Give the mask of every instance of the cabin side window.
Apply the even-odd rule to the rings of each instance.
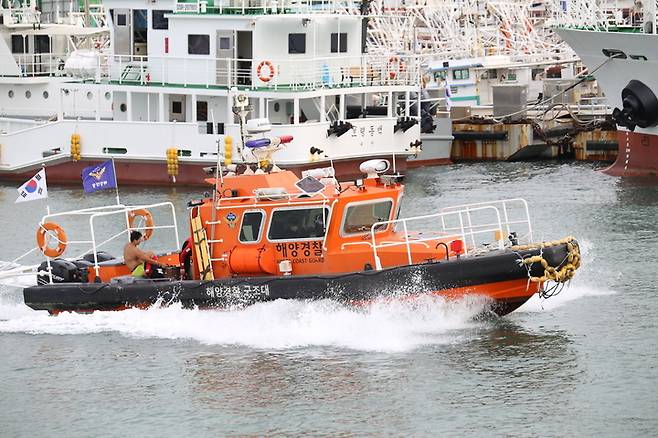
[[[29,51],[29,43],[27,39],[24,39],[22,35],[12,35],[11,38],[12,53],[18,53],[22,54]]]
[[[453,70],[453,79],[456,80],[464,80],[469,79],[469,70],[467,69],[455,69],[457,70]]]
[[[341,230],[343,235],[357,234],[361,234],[365,232],[370,232],[372,225],[378,222],[389,221],[393,202],[391,199],[382,201],[359,203],[349,204],[345,211]],[[381,230],[387,227],[383,225],[377,229]]]
[[[313,207],[309,208],[290,208],[275,210],[272,214],[268,235],[268,240],[295,240],[324,238],[327,227],[329,214],[329,209],[325,207]]]
[[[263,211],[248,211],[243,214],[241,227],[240,228],[239,241],[242,243],[254,243],[260,240],[264,215]]]
[[[157,30],[165,30],[169,29],[169,25],[168,18],[164,15],[169,14],[174,12],[171,10],[152,10],[152,29]]]
[[[343,53],[347,52],[347,33],[331,33],[330,50],[331,53]]]
[[[205,55],[210,55],[210,39],[209,35],[193,34],[188,34],[188,54]]]
[[[306,33],[290,33],[288,36],[288,54],[302,54],[306,53]]]

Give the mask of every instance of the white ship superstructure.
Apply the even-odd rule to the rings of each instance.
[[[79,80],[68,79],[52,97],[57,109],[48,115],[48,122],[25,129],[8,129],[0,137],[0,172],[12,176],[28,172],[45,161],[50,180],[74,181],[87,162],[114,158],[121,181],[140,183],[198,183],[204,180],[200,168],[214,163],[230,143],[233,162],[256,161],[242,146],[249,134],[232,109],[237,95],[249,97],[251,117],[272,128],[268,133],[250,135],[294,136],[286,150],[277,154],[277,166],[295,169],[333,164],[338,175],[358,175],[358,164],[365,157],[387,157],[402,168],[407,156],[417,151],[420,128],[418,98],[419,64],[413,56],[402,54],[387,57],[365,53],[364,20],[360,15],[333,14],[346,6],[330,2],[319,5],[309,2],[281,3],[241,1],[227,3],[164,1],[150,2],[136,6],[134,1],[107,0],[103,3],[110,36],[109,52],[95,50],[96,68],[81,72]],[[79,146],[82,161],[72,161],[71,147],[73,134]],[[173,148],[176,152],[173,165],[166,153]],[[22,96],[31,90],[21,89]]]

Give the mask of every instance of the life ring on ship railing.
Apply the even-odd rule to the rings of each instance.
[[[51,222],[45,222],[47,223],[40,224],[36,234],[37,245],[44,255],[51,258],[57,257],[63,254],[67,245],[67,237],[62,227],[55,223]],[[48,246],[47,235],[53,235],[57,241],[57,246],[53,248]]]
[[[273,79],[275,73],[275,69],[271,61],[265,60],[260,62],[257,68],[256,72],[259,79],[263,82],[268,82]],[[268,74],[266,75],[264,74],[263,69],[266,65],[268,68]]]
[[[389,57],[387,64],[387,68],[389,75],[389,79],[396,79],[398,75],[406,71],[406,64],[403,60],[396,56]]]
[[[153,218],[151,214],[148,210],[144,209],[135,209],[128,212],[129,227],[132,229],[135,229],[135,222],[137,217],[141,217],[145,220],[144,240],[148,240],[152,236],[153,232],[154,222]]]

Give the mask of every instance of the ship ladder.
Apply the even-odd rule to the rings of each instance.
[[[212,269],[212,264],[210,258],[210,252],[205,228],[203,227],[201,217],[197,208],[195,212],[193,209],[191,223],[192,227],[195,259],[200,273],[200,280],[214,280],[214,275]]]

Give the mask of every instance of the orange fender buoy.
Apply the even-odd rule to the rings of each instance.
[[[144,209],[137,209],[135,210],[131,210],[128,214],[129,221],[129,225],[131,229],[135,228],[135,224],[137,217],[141,217],[144,219],[145,223],[144,240],[148,240],[152,236],[153,232],[154,222],[153,218],[151,214],[148,210]]]
[[[57,257],[63,254],[67,245],[67,237],[62,227],[55,223],[49,222],[40,224],[36,234],[37,245],[44,255],[51,258]],[[55,237],[57,241],[57,247],[49,247],[46,237],[49,233]]]
[[[257,68],[256,72],[259,79],[263,82],[268,82],[273,79],[275,73],[275,69],[271,61],[265,60],[260,62]],[[266,75],[263,70],[264,67],[267,67],[268,72]]]

